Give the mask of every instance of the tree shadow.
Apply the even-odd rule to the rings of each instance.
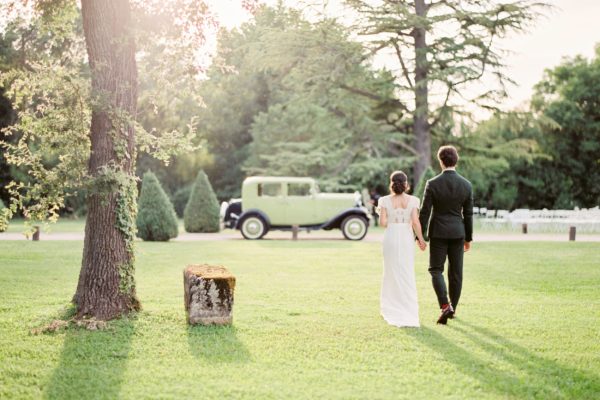
[[[462,320],[450,328],[463,335],[461,339],[471,341],[466,347],[475,349],[478,355],[473,354],[430,328],[422,327],[421,331],[407,331],[407,333],[439,354],[459,372],[477,380],[481,383],[485,391],[495,391],[504,396],[534,398],[592,398],[600,391],[600,379],[593,374],[563,365],[555,361],[541,356],[530,350],[486,329]],[[508,370],[506,364],[512,366]]]
[[[250,361],[250,353],[247,348],[237,337],[237,329],[231,325],[219,326],[209,325],[211,326],[195,325],[188,327],[188,341],[190,354],[204,361],[212,363],[242,363]]]
[[[100,331],[91,331],[81,328],[71,327],[67,329],[60,360],[44,392],[44,399],[71,399],[102,398],[111,399],[118,398],[124,375],[131,345],[131,341],[135,331],[134,321],[130,319],[122,319],[111,323],[107,329]]]

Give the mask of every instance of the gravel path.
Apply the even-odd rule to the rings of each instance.
[[[512,233],[486,233],[475,234],[475,243],[482,242],[536,241],[559,242],[564,242],[568,241],[568,234],[540,234],[532,233],[528,234]],[[241,234],[236,231],[227,230],[219,233],[182,233],[173,241],[211,241],[234,240],[243,240]],[[299,240],[344,240],[341,232],[337,230],[328,232],[326,231],[300,232],[298,236]],[[40,238],[45,241],[49,240],[66,241],[83,241],[83,233],[51,233],[42,232]],[[263,240],[291,240],[292,232],[279,232],[276,231],[268,233]],[[600,234],[579,234],[576,239],[580,242],[600,242]],[[27,240],[23,234],[19,233],[6,233],[0,233],[0,240]],[[383,234],[379,231],[369,233],[364,240],[368,242],[381,242]]]

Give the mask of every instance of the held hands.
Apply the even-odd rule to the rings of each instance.
[[[427,247],[427,245],[425,241],[421,239],[417,239],[417,243],[421,251],[425,251]]]
[[[471,248],[471,242],[464,242],[464,252],[468,252]]]

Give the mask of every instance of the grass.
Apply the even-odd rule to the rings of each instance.
[[[40,228],[42,232],[59,233],[83,233],[85,228],[85,218],[60,218],[58,222],[54,224],[41,224]],[[6,232],[13,233],[21,233],[26,231],[25,220],[21,218],[15,218],[10,221],[8,228]]]
[[[32,335],[28,332],[64,314],[66,306],[75,289],[83,246],[78,242],[0,242],[0,398],[78,399],[83,398],[229,398],[272,399],[279,398],[378,399],[418,398],[480,399],[533,398],[546,399],[592,399],[600,394],[600,348],[599,333],[600,245],[596,243],[482,243],[467,255],[463,296],[456,319],[444,327],[433,324],[438,313],[426,268],[426,255],[419,253],[416,266],[422,328],[401,330],[387,325],[377,313],[381,265],[380,246],[376,243],[337,241],[241,241],[146,243],[138,244],[137,283],[144,310],[135,316],[110,323],[107,330],[95,332],[74,328],[49,334]],[[228,265],[237,277],[233,327],[187,327],[183,306],[182,270],[186,263],[206,262]]]
[[[56,224],[41,225],[42,233],[83,233],[85,226],[85,218],[60,218]],[[513,228],[510,224],[494,227],[488,224],[483,224],[480,218],[474,219],[474,231],[478,233],[499,235],[521,233],[521,227],[519,226]],[[23,233],[26,229],[24,220],[20,218],[15,218],[10,223],[7,232],[14,233]],[[383,233],[383,228],[372,226],[369,229],[370,232]],[[184,234],[183,220],[179,218],[179,232]],[[568,236],[568,229],[564,232],[545,233],[549,235],[561,234]],[[530,228],[530,233],[538,233],[535,228]],[[578,235],[586,235],[590,233],[578,232]],[[341,232],[339,236],[341,237]]]

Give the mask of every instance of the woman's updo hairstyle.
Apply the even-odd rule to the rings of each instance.
[[[394,194],[399,195],[407,191],[409,187],[407,175],[401,171],[394,171],[390,176],[390,192]]]

